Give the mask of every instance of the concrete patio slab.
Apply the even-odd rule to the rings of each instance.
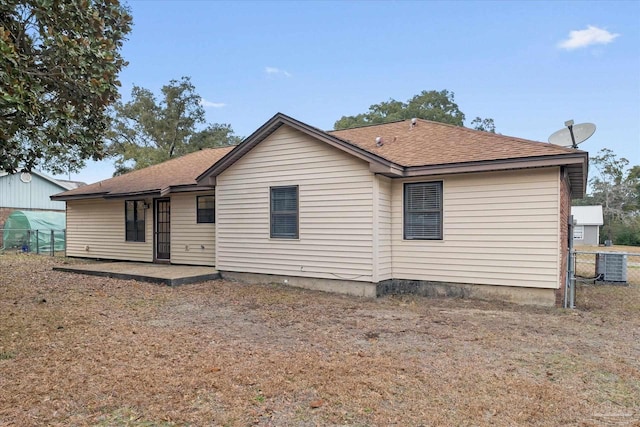
[[[213,280],[220,278],[219,272],[214,267],[198,266],[193,266],[131,262],[101,262],[97,263],[71,265],[60,267],[54,267],[53,270],[67,272],[129,280],[133,280],[164,284],[170,286],[174,286]]]

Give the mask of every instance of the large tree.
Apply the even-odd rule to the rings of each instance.
[[[446,90],[438,91],[423,91],[404,102],[398,101],[393,99],[370,106],[367,112],[353,116],[344,116],[334,123],[334,129],[337,130],[366,125],[387,123],[393,121],[417,118],[451,124],[464,127],[465,115],[459,108],[454,98],[454,92]],[[492,119],[483,119],[476,117],[471,124],[477,129],[491,132],[495,132],[495,126]]]
[[[637,228],[640,221],[640,166],[628,167],[629,161],[625,158],[617,156],[612,150],[605,148],[591,158],[593,176],[590,180],[590,192],[587,197],[577,202],[578,205],[602,205],[604,218],[603,236],[620,244],[640,244],[640,229]]]
[[[112,126],[110,133],[109,154],[115,158],[116,175],[155,164],[204,148],[234,145],[240,142],[241,138],[234,135],[231,125],[214,123],[206,125],[205,129],[198,129],[206,123],[201,97],[197,93],[189,77],[184,77],[180,80],[172,80],[161,89],[162,98],[159,102],[151,91],[134,85],[130,101],[126,103],[117,103],[114,107]]]
[[[126,64],[120,54],[123,41],[131,29],[131,17],[127,9],[116,0],[1,0],[0,5],[0,169],[10,172],[29,170],[37,166],[55,173],[79,170],[88,158],[99,159],[104,155],[104,136],[108,126],[107,108],[118,99],[118,73]]]

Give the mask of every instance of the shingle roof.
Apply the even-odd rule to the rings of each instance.
[[[425,120],[418,120],[414,128],[409,120],[344,130],[326,132],[278,112],[247,138],[236,148],[198,176],[197,181],[204,184],[231,166],[280,127],[286,125],[348,153],[369,163],[372,172],[394,178],[420,176],[557,166],[565,166],[574,197],[583,197],[586,186],[589,153],[555,145],[469,129]],[[376,143],[376,137],[382,137],[383,146],[378,147]]]
[[[538,142],[460,127],[441,123],[418,119],[415,126],[411,126],[411,120],[407,120],[378,125],[326,132],[396,164],[407,167],[438,165],[479,161],[511,159],[576,153],[580,151],[546,143]],[[379,147],[376,144],[376,137],[381,137],[383,145]]]
[[[196,185],[196,178],[235,147],[218,148],[206,149],[199,151],[155,165],[119,176],[81,187],[55,195],[55,199],[64,199],[80,197],[108,197],[112,196],[158,192],[169,187]]]
[[[409,176],[415,168],[426,168],[436,174],[444,168],[463,168],[468,172],[475,165],[489,162],[492,166],[483,170],[491,170],[494,164],[503,161],[518,167],[517,161],[535,159],[536,163],[525,167],[534,167],[566,164],[572,184],[578,195],[583,194],[586,180],[587,152],[566,148],[551,144],[474,130],[441,123],[418,119],[415,125],[409,120],[336,131],[325,132],[283,114],[278,113],[239,145],[236,150],[232,147],[203,150],[153,166],[62,193],[51,197],[58,200],[95,197],[115,197],[134,194],[165,193],[168,188],[203,185],[207,176],[215,176],[227,168],[282,125],[288,125],[370,162],[391,165],[395,170],[375,172],[398,176]],[[377,137],[381,138],[382,146],[377,146]],[[457,173],[463,170],[449,171],[444,173]],[[423,169],[420,174],[428,173]]]

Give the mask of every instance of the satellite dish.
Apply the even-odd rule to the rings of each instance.
[[[21,173],[20,179],[23,183],[27,183],[31,182],[32,178],[31,174],[27,172],[22,172],[24,173]]]
[[[559,130],[550,135],[548,139],[549,143],[565,147],[570,147],[576,149],[578,145],[592,136],[597,128],[594,123],[583,123],[574,125],[572,119],[564,123],[567,127]]]

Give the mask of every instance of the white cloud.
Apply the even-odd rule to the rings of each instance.
[[[265,72],[269,75],[278,75],[280,74],[285,76],[286,77],[291,77],[292,75],[288,72],[285,70],[274,67],[267,67],[269,66],[265,67]]]
[[[221,103],[213,102],[203,99],[205,98],[200,98],[200,102],[199,100],[200,105],[201,105],[206,108],[210,107],[213,108],[221,108],[226,106],[226,104],[225,103]]]
[[[601,44],[607,44],[612,42],[616,38],[620,36],[620,34],[614,34],[604,29],[589,25],[586,30],[578,30],[570,31],[568,39],[561,41],[558,45],[559,48],[570,50],[587,47],[592,45]]]

